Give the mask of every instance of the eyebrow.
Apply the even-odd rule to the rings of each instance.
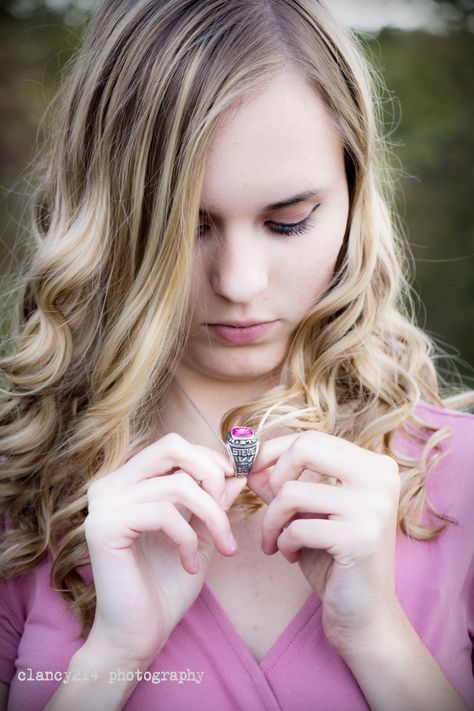
[[[263,212],[269,212],[284,207],[306,201],[310,198],[320,196],[324,192],[320,189],[309,189],[293,196],[268,205],[263,208]],[[205,208],[200,208],[199,212],[200,216],[204,214],[209,215],[212,214]]]

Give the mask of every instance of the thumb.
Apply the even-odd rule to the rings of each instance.
[[[189,519],[189,523],[194,530],[198,538],[198,550],[202,559],[208,564],[215,548],[215,542],[205,522],[193,513]],[[239,494],[245,486],[247,481],[247,477],[234,477],[225,478],[224,504],[220,504],[224,511],[228,510]]]
[[[224,511],[226,511],[230,508],[241,492],[245,487],[247,483],[247,477],[239,476],[240,477],[234,476],[226,479],[225,484],[225,489],[223,499],[221,505]]]
[[[274,465],[258,471],[251,472],[247,482],[248,488],[260,497],[267,505],[270,504],[274,497],[271,487],[270,482],[271,475]]]

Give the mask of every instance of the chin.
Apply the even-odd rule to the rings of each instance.
[[[262,347],[249,349],[240,347],[226,349],[227,353],[213,353],[211,357],[196,357],[192,358],[193,366],[209,376],[224,380],[245,381],[267,375],[282,365],[284,358],[275,348]]]

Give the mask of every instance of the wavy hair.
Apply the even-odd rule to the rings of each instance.
[[[88,484],[116,469],[150,442],[150,432],[186,343],[190,300],[190,279],[206,160],[219,121],[225,112],[285,67],[300,73],[323,98],[343,140],[350,203],[348,227],[330,285],[297,328],[278,384],[252,403],[229,410],[221,423],[223,435],[232,423],[244,421],[264,434],[283,426],[290,431],[318,430],[338,435],[367,448],[387,453],[398,461],[403,476],[398,525],[407,535],[430,539],[445,527],[450,517],[436,513],[446,523],[432,528],[421,524],[427,471],[442,455],[441,443],[450,431],[436,429],[415,417],[414,408],[420,398],[443,408],[443,381],[435,366],[436,344],[416,325],[409,277],[410,259],[393,206],[393,180],[389,164],[380,78],[367,59],[359,38],[339,26],[322,2],[311,0],[105,0],[92,16],[80,48],[66,66],[55,100],[46,151],[37,158],[39,180],[34,192],[31,225],[32,245],[27,264],[17,281],[18,295],[12,321],[10,350],[0,361],[1,370],[9,384],[0,399],[0,451],[6,458],[0,469],[0,516],[8,512],[11,527],[0,537],[0,574],[7,577],[26,572],[50,552],[53,560],[52,581],[80,621],[82,637],[89,633],[95,614],[94,586],[83,579],[78,568],[88,560],[84,531]],[[394,432],[411,424],[424,446],[420,459],[411,459],[391,449]],[[264,503],[247,489],[233,507],[249,514]]]

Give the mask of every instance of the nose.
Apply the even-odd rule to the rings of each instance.
[[[217,241],[211,260],[210,271],[210,283],[214,292],[230,301],[237,303],[249,303],[267,289],[268,283],[268,265],[265,250],[265,244],[258,242],[258,237],[250,230],[237,230],[238,234],[227,234]]]

